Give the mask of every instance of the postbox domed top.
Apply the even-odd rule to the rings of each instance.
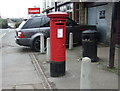
[[[64,17],[68,17],[68,14],[65,12],[53,12],[46,15],[51,18],[56,18],[59,17],[57,18]]]

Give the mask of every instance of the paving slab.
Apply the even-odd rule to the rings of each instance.
[[[16,91],[20,89],[30,89],[32,91],[33,88],[33,91],[34,91],[34,89],[33,85],[20,85],[15,87]]]
[[[23,53],[17,52],[16,54],[15,50],[19,48],[12,48],[8,50],[7,48],[4,48],[5,52],[8,52],[4,54],[4,51],[2,54],[2,66],[3,64],[2,69],[2,85],[5,86],[21,85],[22,84],[33,84],[40,83],[41,81],[41,80],[38,76],[36,71],[31,61],[32,61],[29,55],[29,53]]]
[[[46,63],[46,55],[44,54],[37,54],[36,52],[36,56],[40,65],[42,65],[42,67],[44,71],[44,72],[51,83],[52,83],[53,87],[53,88],[62,89],[80,89],[80,83],[81,67],[81,62],[80,58],[82,57],[82,48],[81,46],[77,46],[72,50],[67,49],[66,52],[67,57],[66,60],[66,72],[65,76],[59,77],[51,77],[50,74],[50,65],[47,61]],[[91,89],[118,89],[118,73],[117,75],[116,71],[112,71],[108,70],[107,66],[108,64],[109,47],[107,47],[102,45],[98,45],[98,49],[97,50],[99,59],[101,59],[97,62],[91,63],[92,69],[91,76],[90,74],[91,80],[90,78],[91,85]],[[118,64],[117,48],[116,51],[115,60],[115,64],[116,70],[118,66],[117,62]]]

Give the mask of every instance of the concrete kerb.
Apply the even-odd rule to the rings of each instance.
[[[44,89],[50,89],[50,91],[52,91],[52,86],[51,86],[49,81],[48,80],[44,72],[43,73],[43,69],[42,69],[40,64],[38,63],[38,59],[36,58],[34,53],[31,53],[30,55],[32,59],[32,61],[37,72],[39,76],[42,76],[42,84]]]

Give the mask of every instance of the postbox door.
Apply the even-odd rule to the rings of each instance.
[[[54,29],[50,31],[51,34],[50,35],[52,40],[51,41],[51,49],[52,51],[51,56],[51,60],[55,61],[59,61],[57,62],[61,61],[65,61],[66,57],[66,53],[65,55],[66,51],[65,52],[66,46],[65,44],[66,40],[66,31],[65,22],[54,22],[52,26]]]

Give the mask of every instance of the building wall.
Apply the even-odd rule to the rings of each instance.
[[[83,6],[82,8],[83,4],[79,2],[73,2],[73,10],[72,17],[73,15],[72,19],[78,23],[81,24],[85,23],[84,22],[84,10]]]
[[[42,0],[43,4],[43,8],[46,9],[49,7],[51,7],[55,5],[55,0]]]
[[[110,40],[111,35],[110,37],[111,33],[111,28],[112,14],[112,2],[109,2],[107,5],[106,11],[107,9],[107,15],[106,16],[108,17],[106,21],[107,21],[107,25],[106,32],[107,30],[106,35],[105,43],[108,44],[109,44]],[[117,12],[117,16],[116,27],[116,42],[117,46],[120,46],[120,2],[118,2]],[[106,3],[93,3],[95,4],[90,3],[88,4],[87,4],[84,6],[91,7],[92,6],[93,7],[94,6],[103,5]]]
[[[86,13],[85,15],[86,10],[84,6],[84,3],[80,3],[80,15],[79,13],[80,17],[80,22],[79,23],[84,25],[85,23],[86,25]]]
[[[73,5],[71,10],[73,10],[69,13],[72,15],[69,15],[73,18],[72,19],[81,24],[87,24],[87,15],[88,11],[87,13],[87,8],[91,7],[95,7],[103,5],[106,5],[107,3],[106,13],[106,17],[107,17],[106,19],[107,23],[106,32],[106,36],[104,40],[105,42],[103,43],[109,44],[110,40],[111,28],[112,10],[112,2],[106,3],[106,2],[101,3],[103,2],[90,3],[92,2],[87,3],[73,2],[72,5]],[[116,27],[117,27],[116,36],[116,44],[120,45],[120,26],[119,28],[120,24],[120,5],[119,5],[120,3],[119,1],[118,8],[117,12],[118,12],[117,18],[117,22]],[[51,7],[54,6],[54,2],[51,2],[51,0],[45,0],[50,2],[48,3],[47,1],[44,6],[47,8],[47,6],[48,4],[50,8]],[[60,7],[60,11],[67,12],[67,8],[65,7],[68,5],[65,5]]]
[[[93,9],[97,11],[93,13],[92,13],[92,17],[96,12],[96,19],[95,17],[96,21],[95,19],[96,22],[93,24],[96,25],[100,34],[100,42],[102,42],[106,44],[109,44],[110,40],[111,27],[111,23],[112,11],[112,3],[111,2],[109,3],[86,3],[85,6],[87,8],[91,8],[91,11]],[[100,16],[100,12],[101,10],[105,10],[105,20],[99,18]],[[89,13],[91,13],[91,12],[87,12],[89,16]],[[93,16],[91,19],[94,18]],[[87,20],[88,20],[88,19],[86,16]],[[101,8],[104,7],[106,8]],[[90,20],[90,17],[89,18]]]
[[[76,18],[75,15],[76,15],[75,8],[75,2],[73,2],[73,10],[72,14],[72,18],[75,22]]]
[[[120,2],[118,3],[117,12],[117,21],[116,28],[117,26],[116,37],[116,44],[120,46]]]
[[[46,0],[42,0],[43,5],[42,6],[44,11],[46,8]]]

